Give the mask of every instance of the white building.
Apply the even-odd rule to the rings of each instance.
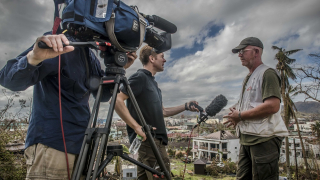
[[[303,155],[302,150],[302,146],[300,140],[298,136],[291,136],[288,138],[289,144],[289,151],[290,163],[291,165],[295,165],[295,159],[297,159],[297,164],[300,165],[304,165]],[[306,159],[312,167],[312,163],[310,163],[312,160],[310,157],[312,155],[312,153],[315,158],[319,159],[320,155],[319,146],[319,144],[312,144],[305,141],[305,139],[301,139],[303,140],[304,147],[307,157],[310,156]],[[286,162],[285,139],[284,141],[283,139],[282,143],[280,155],[280,162],[282,163]],[[317,161],[318,161],[318,165],[320,163],[318,159]]]
[[[127,166],[122,166],[123,178],[122,178],[123,180],[136,179],[137,177],[137,167],[135,166],[129,165]]]
[[[312,132],[311,127],[312,124],[315,124],[315,122],[305,122],[305,124],[299,124],[299,128],[301,132],[307,132],[311,133]],[[293,124],[294,128],[294,131],[298,131],[297,126],[296,124]]]
[[[193,138],[193,148],[192,150],[193,154],[193,158],[195,158],[202,159],[206,159],[210,161],[214,158],[219,161],[223,159],[228,159],[230,158],[232,162],[236,162],[238,161],[239,151],[240,147],[239,138],[228,131],[219,131],[214,133],[203,136]]]

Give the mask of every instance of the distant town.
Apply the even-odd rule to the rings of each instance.
[[[165,118],[169,143],[167,147],[167,152],[172,159],[173,172],[178,168],[174,164],[183,163],[187,163],[193,167],[186,172],[189,175],[209,175],[213,173],[208,171],[208,166],[211,166],[223,168],[228,163],[234,164],[238,161],[240,144],[239,139],[235,134],[235,130],[231,128],[227,128],[223,124],[224,120],[221,116],[228,111],[225,110],[217,115],[216,118],[211,118],[200,124],[200,126],[194,129],[193,128],[198,122],[197,114],[193,114],[186,116],[182,114],[172,117]],[[292,166],[298,165],[303,165],[304,161],[302,146],[303,143],[307,160],[311,166],[316,166],[320,163],[319,138],[312,127],[320,123],[320,115],[312,113],[304,113],[298,112],[298,126],[294,119],[290,119],[289,130],[290,134],[289,141],[290,162]],[[109,140],[108,145],[117,145],[122,144],[128,148],[130,145],[129,140],[127,135],[126,124],[121,118],[113,118],[109,136]],[[121,174],[122,179],[130,179],[137,177],[137,166],[122,159]],[[24,142],[18,141],[12,141],[5,146],[7,150],[16,154],[23,154],[24,148]],[[18,126],[18,130],[26,134],[28,124],[24,122],[15,122],[8,126],[11,132],[16,131]],[[286,160],[285,140],[281,147],[280,163],[285,164]],[[112,176],[116,175],[114,162],[108,164],[106,174]],[[105,119],[97,119],[97,126],[101,128],[105,127]],[[229,172],[226,176],[235,177],[235,165],[233,170]],[[173,173],[176,177],[181,176],[180,170]],[[129,154],[130,157],[137,159],[138,155]],[[302,139],[302,144],[298,134],[299,128]],[[279,171],[285,173],[282,167]],[[5,122],[1,122],[3,126]]]

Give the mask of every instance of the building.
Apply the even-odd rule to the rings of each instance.
[[[122,131],[118,131],[117,129],[112,128],[111,127],[109,136],[113,138],[120,138],[122,135]]]
[[[293,167],[295,164],[297,159],[297,164],[300,165],[304,165],[304,161],[303,158],[304,158],[302,150],[302,145],[300,140],[298,136],[290,136],[289,138],[288,136],[289,146],[289,153],[290,163]],[[311,141],[307,142],[305,138],[302,139],[307,158],[308,163],[312,166],[313,162],[312,164],[311,162],[314,157],[316,159],[318,164],[320,164],[320,160],[319,159],[320,157],[319,144],[310,142]],[[282,163],[286,162],[286,155],[285,144],[285,140],[283,140],[280,152],[280,163]]]
[[[301,132],[305,132],[310,133],[312,132],[311,127],[312,124],[315,124],[315,122],[306,122],[303,124],[299,124],[299,129]],[[293,131],[298,131],[297,126],[294,122],[293,127]]]
[[[137,179],[137,167],[132,165],[127,165],[129,166],[122,166],[123,178],[121,179],[126,180],[130,180]]]
[[[193,138],[193,144],[192,148],[193,156],[194,159],[206,159],[210,161],[214,158],[218,161],[222,161],[222,159],[228,159],[230,158],[232,162],[236,162],[238,161],[239,151],[240,147],[239,138],[228,131],[219,131],[214,133],[203,136]]]

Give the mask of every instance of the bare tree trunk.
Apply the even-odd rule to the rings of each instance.
[[[288,130],[289,126],[289,123],[288,108],[287,104],[289,104],[287,99],[285,95],[285,83],[283,71],[280,71],[281,75],[280,74],[281,80],[281,94],[284,106],[284,121],[287,128]],[[286,157],[286,158],[287,176],[288,180],[291,180],[290,161],[289,152],[289,142],[288,137],[285,137],[285,141]]]
[[[286,144],[285,142],[286,147],[285,145],[286,153],[286,160],[287,174],[287,179],[290,180],[291,180],[290,164],[289,149],[289,144],[288,137],[285,137],[285,140]]]
[[[301,135],[298,121],[296,117],[295,113],[293,113],[293,117],[294,117],[296,125],[297,125],[298,134],[302,148],[303,158],[305,163],[306,169],[307,174],[310,178],[312,180],[312,177],[309,170],[309,166],[307,160],[307,158],[305,150],[304,143],[303,143]],[[290,104],[289,103],[290,109],[291,107],[292,112],[294,112],[293,109],[292,105]]]
[[[298,180],[298,167],[297,160],[296,151],[295,138],[293,138],[294,149],[295,157],[295,161],[296,171],[296,175],[295,175],[297,180]]]

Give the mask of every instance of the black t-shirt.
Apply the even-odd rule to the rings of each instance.
[[[145,69],[140,69],[128,79],[131,88],[134,95],[145,120],[147,124],[153,126],[151,127],[156,127],[156,131],[152,131],[153,136],[155,135],[156,138],[163,141],[163,144],[167,145],[168,141],[163,114],[162,103],[162,98],[161,91],[158,87],[158,85],[151,73],[151,72]],[[130,98],[127,101],[127,107],[132,117],[141,125],[140,120],[135,110],[132,102]],[[127,129],[129,138],[131,144],[136,136],[136,134],[133,129],[127,125]],[[121,87],[120,89],[124,94],[128,95],[127,91],[125,87]]]

